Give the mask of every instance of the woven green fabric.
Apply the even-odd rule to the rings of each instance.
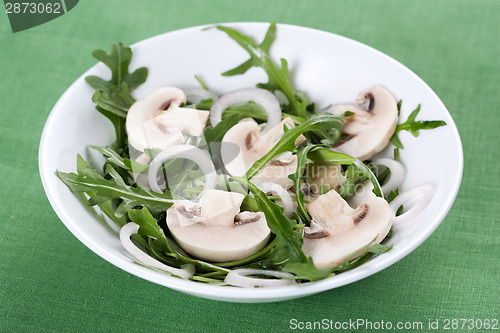
[[[0,208],[0,332],[131,332],[140,331],[163,332],[284,332],[293,329],[289,321],[345,321],[361,319],[377,322],[418,321],[427,327],[429,320],[461,318],[500,319],[500,204],[500,149],[500,2],[496,0],[384,0],[380,1],[286,0],[218,0],[202,1],[188,0],[110,1],[84,0],[65,15],[43,25],[22,32],[12,33],[6,13],[0,13],[0,165],[1,185]],[[82,245],[61,223],[46,199],[38,174],[37,153],[42,129],[52,107],[70,84],[96,62],[89,54],[95,48],[108,49],[112,40],[130,44],[161,33],[195,25],[220,22],[273,20],[325,30],[349,37],[374,47],[402,62],[426,81],[446,104],[457,125],[463,141],[465,161],[463,182],[454,206],[437,231],[416,250],[398,263],[362,281],[313,296],[285,302],[261,304],[232,304],[201,299],[164,288],[131,275],[106,262]]]

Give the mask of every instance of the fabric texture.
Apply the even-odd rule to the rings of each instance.
[[[365,320],[375,322],[419,321],[424,323],[422,331],[426,331],[430,321],[459,318],[500,319],[500,255],[500,163],[500,93],[500,2],[496,0],[415,0],[347,1],[317,0],[262,0],[244,1],[222,0],[202,1],[190,0],[108,1],[86,0],[78,3],[71,11],[52,21],[25,31],[12,33],[6,13],[0,13],[0,172],[1,176],[0,213],[0,331],[7,332],[284,332],[294,329],[293,318],[298,322]],[[309,297],[283,302],[259,304],[238,304],[219,302],[193,297],[143,280],[113,266],[90,251],[68,231],[51,208],[41,184],[38,169],[38,147],[44,124],[53,106],[69,85],[96,62],[89,53],[96,48],[109,49],[110,42],[119,41],[130,44],[161,33],[195,25],[237,21],[277,22],[305,26],[340,34],[374,47],[401,62],[426,81],[447,106],[458,127],[463,143],[465,162],[462,185],[452,209],[437,230],[417,249],[399,262],[372,276],[352,284]]]

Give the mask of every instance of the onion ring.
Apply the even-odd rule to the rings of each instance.
[[[405,176],[405,170],[403,165],[399,162],[395,160],[388,158],[381,158],[370,163],[375,166],[384,166],[390,169],[391,172],[388,181],[383,185],[381,187],[383,194],[387,197],[390,193],[390,192],[395,190],[403,183]]]
[[[192,264],[183,265],[181,269],[168,266],[151,257],[147,254],[142,251],[132,242],[130,238],[132,235],[137,233],[139,229],[139,225],[133,222],[129,222],[122,227],[119,234],[120,240],[122,245],[128,253],[145,265],[154,267],[167,272],[171,274],[181,278],[188,279],[194,275],[195,271],[195,266]]]
[[[290,193],[281,186],[275,183],[267,182],[255,182],[254,184],[261,190],[264,192],[273,192],[277,194],[280,198],[283,204],[283,210],[284,208],[283,214],[287,217],[291,217],[293,212],[293,203],[291,198]]]
[[[203,189],[195,199],[199,199],[205,191],[207,189],[214,189],[216,185],[216,171],[212,161],[208,153],[195,146],[189,145],[177,145],[168,148],[159,153],[153,160],[149,166],[148,177],[149,183],[152,190],[158,193],[162,193],[162,192],[158,185],[157,178],[158,171],[163,163],[167,160],[175,158],[181,158],[188,159],[199,165],[200,168],[205,176],[205,184]]]
[[[432,198],[434,186],[431,184],[424,184],[412,188],[400,194],[390,202],[390,206],[394,213],[395,214],[400,206],[404,203],[408,202],[416,197],[421,197],[420,201],[414,206],[404,213],[398,216],[394,216],[392,224],[394,226],[400,226],[408,223],[421,213],[430,202]]]
[[[273,277],[294,278],[293,274],[281,271],[268,270],[252,269],[245,268],[243,269],[239,269],[233,270],[228,273],[224,281],[228,284],[239,287],[244,287],[248,288],[257,287],[276,287],[296,284],[295,280],[289,279],[267,279],[246,277],[249,275],[264,275]]]
[[[232,105],[252,101],[263,107],[268,116],[266,127],[263,129],[262,134],[264,134],[269,130],[278,124],[281,120],[281,106],[276,96],[266,89],[258,88],[245,88],[243,89],[239,89],[223,95],[217,100],[213,104],[210,111],[210,121],[212,126],[216,126],[222,119],[222,114],[226,108]]]

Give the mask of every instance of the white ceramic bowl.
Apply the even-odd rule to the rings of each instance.
[[[110,76],[109,70],[101,63],[95,65],[72,84],[55,105],[45,125],[39,149],[39,165],[42,182],[51,205],[67,228],[90,249],[109,262],[132,274],[161,285],[190,294],[211,299],[238,302],[264,302],[291,299],[317,293],[351,283],[376,273],[401,259],[420,245],[437,227],[447,214],[457,194],[461,180],[463,165],[463,156],[460,138],[452,118],[436,94],[413,72],[387,55],[360,43],[331,33],[290,25],[278,25],[277,38],[270,51],[274,59],[284,58],[288,60],[290,72],[297,89],[302,91],[321,108],[333,103],[352,103],[360,90],[378,84],[385,86],[399,99],[403,99],[401,119],[406,120],[407,116],[419,103],[423,106],[418,119],[437,119],[447,121],[447,126],[429,131],[422,131],[417,139],[404,132],[399,135],[406,149],[401,151],[401,158],[407,170],[407,178],[402,186],[404,190],[420,184],[431,183],[436,187],[432,201],[412,224],[396,229],[390,241],[394,249],[351,270],[318,282],[277,288],[246,289],[224,286],[213,286],[175,278],[135,264],[120,244],[117,228],[106,220],[92,208],[86,207],[56,176],[55,169],[67,172],[75,170],[77,153],[88,159],[93,159],[85,145],[108,145],[113,141],[114,131],[109,121],[95,110],[91,98],[93,92],[83,79],[88,75]],[[132,69],[145,66],[149,69],[148,80],[133,94],[138,98],[153,89],[165,85],[185,87],[198,87],[195,76],[200,76],[212,90],[221,93],[267,81],[263,71],[254,68],[243,76],[221,77],[221,73],[242,63],[249,56],[222,32],[215,29],[202,31],[202,27],[193,27],[156,36],[133,45]],[[233,23],[228,25],[250,35],[260,43],[269,25],[265,23]],[[388,149],[380,154],[391,156],[393,149]]]

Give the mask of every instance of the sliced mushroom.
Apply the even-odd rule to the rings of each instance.
[[[313,163],[308,165],[307,169],[306,180],[309,190],[313,194],[320,194],[320,188],[324,185],[328,191],[333,189],[338,190],[342,184],[346,181],[346,177],[342,173],[340,165],[322,164],[317,164]]]
[[[370,88],[359,93],[356,99],[356,103],[360,106],[368,103],[367,109],[363,109],[350,105],[339,105],[335,107],[329,112],[339,116],[343,114],[348,110],[355,114],[345,118],[345,124],[343,130],[343,138],[332,150],[347,154],[363,160],[368,159],[386,147],[397,126],[398,118],[397,102],[394,97],[389,91],[382,87],[377,85]]]
[[[198,204],[192,204],[186,207],[186,203],[181,201],[177,202],[167,210],[167,226],[179,245],[187,252],[197,258],[213,262],[223,262],[243,259],[255,253],[265,246],[269,238],[270,233],[265,216],[262,212],[239,212],[241,204],[244,198],[244,194],[214,190],[207,190]]]
[[[266,165],[253,177],[252,181],[257,182],[268,182],[275,183],[279,185],[285,189],[287,189],[293,186],[293,182],[288,176],[296,172],[297,168],[297,156],[292,154],[291,152],[287,152],[279,155],[274,158]]]
[[[248,118],[241,121],[230,129],[225,135],[222,141],[222,158],[228,173],[234,176],[242,176],[246,173],[253,163],[264,156],[276,143],[283,136],[285,124],[295,126],[291,118],[286,118],[263,135],[261,135],[262,128],[254,119]],[[256,175],[255,179],[262,182],[269,181],[281,184],[285,187],[289,187],[294,183],[288,179],[288,175],[295,172],[297,165],[297,161],[296,156],[286,153],[277,156]],[[295,143],[298,145],[304,141],[305,137],[301,135],[297,139]],[[234,145],[239,150],[235,155],[234,151]]]
[[[376,196],[373,192],[374,187],[371,181],[367,180],[362,183],[356,186],[354,194],[350,197],[347,201],[350,206],[355,208],[362,204],[362,203],[370,198],[376,197]]]
[[[176,144],[180,144],[184,142],[184,135],[201,136],[204,130],[209,114],[209,112],[190,108],[181,108],[180,105],[186,103],[186,97],[182,90],[174,87],[162,87],[151,92],[135,102],[129,109],[126,121],[126,128],[130,145],[139,151],[143,151],[147,148],[152,148],[162,150]]]
[[[361,255],[360,251],[369,244],[380,243],[390,230],[392,213],[388,203],[384,199],[377,197],[370,197],[356,208],[351,208],[347,203],[335,190],[331,190],[306,206],[315,224],[314,229],[305,230],[303,250],[306,255],[312,257],[314,263],[317,268],[329,268],[343,264],[346,260],[355,255]]]

